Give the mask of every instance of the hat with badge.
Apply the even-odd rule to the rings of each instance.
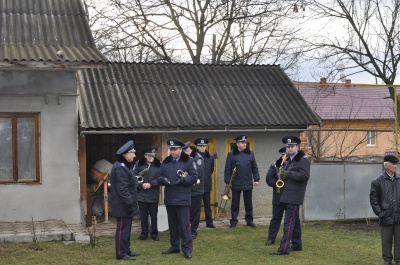
[[[184,150],[188,149],[190,145],[190,141],[187,141],[187,143],[186,141],[182,147],[183,151]]]
[[[237,141],[235,142],[246,142],[247,138],[247,135],[243,134],[239,136],[234,139],[235,140]]]
[[[286,145],[284,146],[297,145],[301,143],[301,141],[298,137],[294,136],[285,136],[282,140],[282,142]]]
[[[197,138],[194,142],[195,145],[198,146],[205,146],[208,144],[209,140],[206,138]]]
[[[286,154],[286,146],[281,148],[280,148],[278,152],[282,154]]]
[[[148,155],[151,156],[155,156],[155,155],[157,148],[156,146],[148,146],[150,147],[146,147],[142,152],[142,154]]]
[[[167,144],[169,147],[170,148],[182,148],[184,145],[184,143],[183,143],[177,139],[173,138],[171,138],[167,140]]]
[[[118,155],[122,155],[126,153],[135,153],[136,151],[133,146],[134,144],[135,143],[131,140],[130,140],[121,147],[120,147],[116,153]]]
[[[392,155],[387,155],[385,156],[384,157],[384,162],[388,162],[397,164],[399,161],[399,160],[396,156]]]

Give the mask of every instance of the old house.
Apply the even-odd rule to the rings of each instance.
[[[319,117],[321,124],[320,131],[314,131],[309,133],[310,154],[319,160],[348,161],[382,161],[382,156],[387,152],[394,152],[395,148],[395,122],[394,102],[387,87],[381,86],[372,86],[351,84],[351,80],[347,80],[345,84],[327,84],[325,79],[321,79],[320,84],[312,83],[301,83],[295,84],[306,101]]]
[[[54,219],[61,219],[68,223],[80,223],[85,213],[85,198],[79,197],[82,183],[79,178],[78,147],[77,79],[76,74],[80,68],[103,68],[107,58],[96,48],[81,1],[77,0],[62,1],[58,0],[5,0],[0,2],[0,161],[0,206],[1,212],[0,221],[24,221]]]

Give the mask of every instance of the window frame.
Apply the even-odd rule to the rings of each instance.
[[[367,146],[376,146],[377,144],[377,132],[372,130],[368,130],[370,131],[367,131]]]
[[[12,113],[4,113],[0,112],[0,118],[11,118],[11,122],[12,150],[12,173],[13,175],[11,179],[4,180],[0,179],[0,184],[15,184],[24,183],[22,184],[31,183],[40,183],[41,176],[40,175],[41,170],[40,165],[40,113],[28,113],[24,112]],[[35,178],[22,180],[18,179],[18,135],[17,122],[18,118],[33,118],[34,124],[34,133],[35,157]]]

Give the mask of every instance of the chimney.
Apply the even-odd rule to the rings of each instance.
[[[345,82],[345,86],[351,86],[351,79],[346,79]]]
[[[320,80],[320,84],[326,84],[327,82],[327,78],[321,77]]]

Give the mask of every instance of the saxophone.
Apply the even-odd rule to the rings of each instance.
[[[282,162],[279,169],[278,176],[279,179],[276,181],[277,193],[280,193],[282,188],[283,188],[284,184],[284,182],[281,178],[280,176],[283,170],[284,163],[286,159],[287,154],[286,153],[282,159]]]
[[[143,177],[144,173],[146,173],[148,171],[149,171],[151,164],[152,161],[151,161],[148,166],[148,167],[139,172],[137,176],[136,177],[139,184],[143,183],[143,179],[144,181]]]

